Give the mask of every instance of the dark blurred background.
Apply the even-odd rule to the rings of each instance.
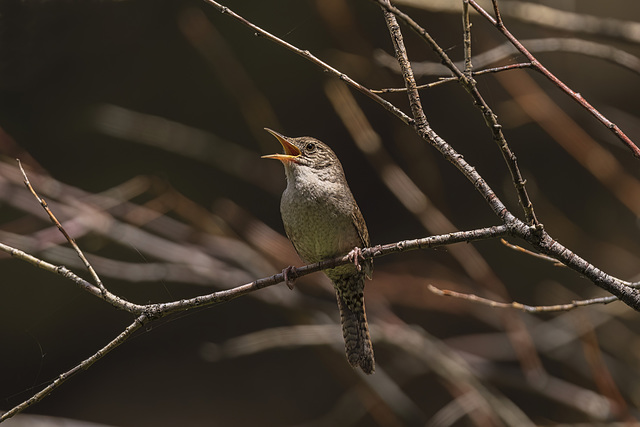
[[[301,263],[283,234],[278,200],[285,183],[281,165],[259,157],[281,150],[264,126],[291,136],[311,135],[328,143],[338,153],[375,245],[499,223],[471,183],[395,117],[304,59],[265,39],[202,1],[141,0],[98,2],[1,0],[0,11],[0,241],[90,277],[22,182],[14,158],[20,158],[35,186],[89,258],[109,290],[136,303],[171,301],[233,287]],[[293,293],[282,284],[224,304],[185,313],[156,322],[26,412],[116,426],[223,425],[482,425],[543,425],[634,422],[640,400],[640,316],[620,303],[534,315],[434,295],[428,284],[506,302],[551,305],[606,295],[575,273],[491,241],[387,256],[375,260],[374,280],[367,283],[367,305],[377,359],[377,374],[366,378],[346,364],[331,284],[320,273],[300,279]],[[539,219],[556,239],[606,272],[625,280],[638,281],[640,174],[637,161],[612,133],[540,75],[527,69],[477,77],[479,90],[497,114],[525,177]],[[0,409],[10,409],[109,342],[134,320],[59,277],[2,254],[0,297]],[[640,9],[635,0],[557,2],[501,2],[507,27],[530,47],[542,63],[639,143]],[[381,11],[374,2],[337,0],[225,1],[224,5],[273,34],[312,53],[371,89],[402,87],[402,81],[388,56],[393,51]],[[472,164],[514,213],[522,217],[504,161],[481,117],[462,87],[452,82],[420,92],[430,125]],[[460,2],[397,2],[427,30],[455,61],[463,60]],[[403,27],[410,59],[437,74],[416,74],[419,84],[449,75],[437,67],[439,60],[415,34]],[[473,15],[473,49],[475,56],[505,43],[500,34],[478,15]],[[509,52],[478,68],[524,62],[523,57]],[[408,113],[404,93],[382,95]],[[6,425],[34,425],[36,419],[17,417]]]

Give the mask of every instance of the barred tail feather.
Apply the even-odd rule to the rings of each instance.
[[[373,374],[375,367],[374,357],[364,305],[364,297],[362,296],[361,304],[358,304],[357,311],[352,311],[345,302],[342,297],[338,293],[337,298],[340,313],[346,354],[349,362],[354,368],[359,366],[366,374]]]

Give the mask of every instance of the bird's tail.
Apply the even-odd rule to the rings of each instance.
[[[337,293],[337,299],[341,317],[342,330],[345,343],[345,349],[348,361],[354,368],[359,366],[366,374],[373,374],[375,367],[374,355],[364,305],[364,296],[360,293],[358,302],[354,305],[354,310],[350,309],[341,296]]]

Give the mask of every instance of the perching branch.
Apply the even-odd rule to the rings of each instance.
[[[412,118],[378,94],[396,90],[371,90],[308,51],[303,50],[264,30],[216,1],[205,0],[221,12],[233,18],[261,36],[304,58],[373,100],[414,130],[462,173],[483,197],[493,212],[500,219],[500,225],[442,234],[363,248],[361,257],[368,259],[406,251],[439,247],[456,244],[508,237],[519,239],[532,245],[538,252],[530,252],[571,269],[613,295],[552,306],[531,306],[518,303],[502,303],[474,295],[445,290],[430,286],[432,292],[496,307],[510,307],[530,312],[560,311],[593,304],[604,304],[618,299],[640,312],[640,294],[633,283],[626,282],[606,273],[562,245],[547,232],[537,219],[515,156],[507,142],[497,118],[476,87],[474,76],[517,68],[534,68],[555,79],[531,54],[524,53],[514,37],[504,28],[497,0],[492,0],[496,18],[481,12],[474,0],[463,0],[463,22],[464,66],[454,63],[428,32],[408,15],[394,7],[389,0],[375,0],[381,7],[392,41],[408,97]],[[171,315],[228,301],[280,283],[285,279],[283,272],[257,279],[235,287],[177,301],[143,304],[130,302],[109,291],[74,240],[31,184],[25,172],[20,166],[27,186],[90,272],[95,285],[83,279],[62,265],[55,265],[10,245],[0,243],[0,250],[37,267],[70,280],[82,289],[117,308],[133,315],[135,319],[122,333],[93,355],[59,376],[45,388],[0,417],[0,423],[41,400],[81,370],[85,370],[129,338],[142,326]],[[485,120],[509,170],[518,200],[523,212],[524,221],[511,212],[480,174],[446,141],[433,130],[424,111],[419,92],[421,88],[456,80],[469,94]],[[530,62],[476,71],[472,71],[471,26],[468,7],[469,3],[492,22],[528,58]],[[415,31],[437,54],[454,76],[428,85],[418,86],[398,21]],[[312,273],[352,262],[347,254],[336,258],[296,268],[288,273],[288,279],[296,279]],[[624,141],[626,137],[612,122],[598,118]],[[579,95],[574,93],[574,97],[597,117],[602,116]],[[638,155],[638,148],[629,140],[628,146]],[[570,91],[568,87],[555,83],[563,90]]]
[[[528,222],[534,225],[533,230],[522,228],[523,224],[509,212],[505,208],[504,216],[500,215],[504,223],[513,226],[512,231],[519,230],[516,234],[536,247],[543,253],[557,259],[564,264],[578,272],[590,278],[594,283],[616,296],[635,310],[640,311],[640,293],[635,289],[629,287],[627,283],[619,280],[605,273],[567,249],[545,232],[535,217],[532,204],[525,189],[525,182],[520,173],[515,156],[509,148],[496,118],[477,90],[474,80],[469,81],[464,75],[453,63],[427,32],[410,17],[393,6],[386,0],[375,0],[384,10],[397,16],[423,38],[441,58],[444,64],[451,69],[463,85],[472,95],[483,112],[483,116],[494,132],[494,138],[499,144],[504,157],[507,163],[523,209]],[[471,174],[465,173],[465,168],[461,163],[463,159],[455,158],[449,158],[446,154],[449,148],[445,141],[439,142],[439,137],[427,126],[426,131],[420,135],[431,143],[450,161],[456,165],[469,178]],[[411,66],[406,58],[406,53],[396,39],[402,37],[401,32],[395,30],[389,25],[396,48],[396,55],[406,83],[408,72],[404,69]],[[488,196],[495,195],[488,186],[484,187],[475,186],[489,202]],[[407,86],[410,103],[416,95],[415,80],[412,87]],[[470,5],[477,6],[473,0],[469,0]],[[529,59],[535,64],[535,59],[532,55]],[[412,80],[408,80],[410,86]]]
[[[113,294],[107,290],[103,293],[90,283],[76,275],[63,266],[57,266],[52,264],[5,244],[0,243],[0,250],[44,270],[61,276],[72,281],[82,289],[99,298],[104,300],[119,309],[136,315],[145,314],[151,319],[159,318],[169,314],[190,309],[222,303],[258,290],[275,285],[284,281],[284,274],[280,273],[229,289],[175,302],[142,305],[129,302]],[[465,242],[470,242],[509,236],[509,227],[503,225],[473,230],[450,233],[443,235],[401,241],[362,249],[362,258],[367,259],[408,251],[432,248]],[[294,280],[312,273],[353,262],[347,254],[331,259],[298,267],[289,272],[289,278]]]
[[[182,312],[199,307],[215,305],[285,281],[284,273],[281,273],[229,289],[178,301],[143,305],[131,303],[111,293],[105,288],[101,290],[62,266],[56,266],[13,247],[0,243],[0,250],[44,270],[61,276],[72,281],[82,289],[120,309],[137,316],[133,323],[113,340],[93,355],[61,375],[41,391],[0,416],[0,422],[21,412],[44,398],[77,373],[89,367],[125,341],[142,326],[172,314]],[[489,239],[507,235],[509,227],[503,226],[492,227],[398,242],[364,249],[362,255],[364,259],[377,257],[405,251],[430,248],[457,243]],[[289,274],[289,279],[295,279],[328,268],[353,262],[347,255],[293,269]],[[21,167],[29,189],[55,223],[65,237],[71,238],[44,201],[30,183],[26,174]]]
[[[284,281],[283,272],[230,289],[196,297],[173,302],[141,305],[131,303],[111,294],[107,289],[103,292],[96,287],[80,278],[62,266],[55,266],[7,245],[0,244],[0,250],[45,270],[62,276],[71,280],[84,290],[108,302],[119,309],[127,311],[138,316],[135,322],[126,330],[96,354],[62,375],[49,386],[3,415],[0,421],[16,414],[42,399],[74,374],[90,366],[124,341],[143,324],[157,320],[173,313],[183,312],[194,308],[218,304],[276,284]],[[405,251],[430,248],[464,242],[476,241],[508,236],[520,237],[530,241],[532,236],[540,236],[540,230],[536,227],[529,227],[516,219],[512,224],[402,241],[363,249],[362,254],[364,259],[377,257]],[[565,249],[561,249],[563,261],[567,266],[583,273],[600,286],[608,290],[631,306],[637,299],[632,299],[635,289],[629,287],[629,283],[623,283],[605,274]],[[325,269],[352,262],[348,255],[296,268],[289,273],[289,279],[295,279]],[[41,200],[34,188],[30,186],[37,200]],[[62,226],[63,234],[68,235]]]

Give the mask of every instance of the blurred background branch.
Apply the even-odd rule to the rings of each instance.
[[[13,162],[16,157],[41,176],[32,180],[70,234],[75,238],[109,290],[138,303],[178,300],[238,285],[300,263],[282,231],[277,198],[284,185],[281,167],[258,159],[275,148],[261,129],[268,125],[290,135],[312,135],[328,143],[338,153],[375,244],[494,224],[496,219],[469,183],[400,121],[308,63],[253,34],[200,1],[140,1],[91,3],[3,2],[0,6],[0,208],[0,241],[85,275],[76,255],[25,189]],[[332,289],[322,274],[301,277],[294,293],[279,285],[209,310],[198,309],[136,331],[128,343],[32,409],[37,413],[114,425],[241,424],[280,425],[578,425],[586,423],[617,425],[637,419],[640,347],[638,314],[619,303],[534,315],[433,295],[430,286],[498,301],[547,306],[608,296],[574,273],[504,247],[496,240],[377,259],[374,280],[367,284],[367,305],[380,368],[374,378],[359,376],[345,363]],[[479,89],[496,113],[518,159],[539,219],[553,236],[589,261],[627,281],[639,280],[638,166],[618,140],[534,73],[524,70],[477,76]],[[540,61],[636,140],[640,135],[637,100],[638,16],[633,0],[607,3],[586,0],[538,3],[498,1],[506,25]],[[0,295],[0,361],[2,410],[20,402],[121,333],[132,319],[50,275],[3,256]],[[395,71],[378,61],[392,49],[379,7],[369,2],[335,0],[252,2],[229,0],[224,5],[373,89],[402,87]],[[510,209],[518,210],[512,180],[497,156],[484,123],[457,85],[447,83],[420,93],[430,124],[478,170]],[[460,2],[403,2],[395,2],[431,33],[454,61],[464,59]],[[495,29],[471,14],[474,70],[522,62],[503,48]],[[419,39],[403,28],[406,45],[421,84],[419,63],[439,61]],[[408,104],[404,93],[383,95],[406,112]]]

